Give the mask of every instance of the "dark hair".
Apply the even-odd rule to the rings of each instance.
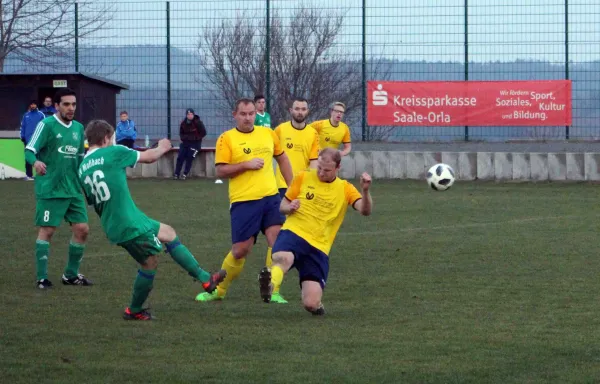
[[[77,97],[75,91],[69,88],[61,88],[55,93],[53,101],[56,104],[60,104],[62,97],[67,96],[73,96]]]
[[[119,115],[125,114],[128,115],[128,112],[126,110],[122,110]]]
[[[261,94],[257,94],[256,96],[255,94],[254,101],[255,102],[256,102],[262,99],[265,99],[265,96]]]
[[[308,106],[308,100],[306,98],[300,97],[295,97],[290,104],[290,108],[292,107],[294,102],[306,102]]]
[[[336,166],[336,168],[340,166],[341,160],[341,155],[340,151],[334,148],[327,147],[327,148],[322,149],[319,153],[319,157],[324,157],[329,159],[335,162]]]
[[[113,126],[104,120],[91,120],[87,125],[85,129],[85,135],[89,145],[91,146],[96,145],[102,145],[106,136],[112,137],[115,131]]]
[[[239,105],[243,104],[245,105],[249,104],[253,104],[254,106],[254,102],[252,99],[246,98],[243,98],[239,99],[235,102],[234,111],[236,111],[237,113]]]

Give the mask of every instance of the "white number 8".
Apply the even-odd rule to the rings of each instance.
[[[92,194],[94,195],[96,200],[96,204],[110,200],[111,195],[106,182],[100,180],[104,179],[104,173],[100,170],[96,170],[92,175],[91,179],[89,175],[85,178],[84,183],[89,185],[91,189]]]
[[[44,210],[44,214],[43,218],[44,222],[48,222],[49,220],[50,213],[47,209],[45,212]]]

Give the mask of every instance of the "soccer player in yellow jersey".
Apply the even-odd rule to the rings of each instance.
[[[304,308],[315,315],[321,315],[325,313],[321,300],[326,284],[329,268],[329,253],[338,231],[344,219],[347,207],[351,206],[365,216],[371,215],[372,201],[369,190],[371,183],[371,176],[364,172],[360,179],[362,194],[350,183],[337,177],[341,161],[341,154],[337,149],[327,148],[319,153],[317,169],[310,169],[297,174],[281,202],[280,211],[288,216],[273,246],[273,264],[271,268],[265,267],[259,273],[260,294],[264,302],[270,303],[273,290],[281,285],[285,273],[295,267],[298,271]]]
[[[311,124],[319,134],[319,139],[320,149],[329,148],[339,149],[341,143],[343,145],[342,156],[347,156],[351,150],[351,135],[349,127],[341,121],[346,109],[345,104],[341,102],[335,102],[330,105],[330,118],[328,119],[316,121]]]
[[[275,132],[279,138],[284,150],[289,158],[292,169],[294,175],[301,171],[311,167],[316,169],[319,147],[319,139],[318,134],[314,128],[305,122],[309,112],[307,100],[302,98],[295,98],[289,111],[292,118],[291,120],[281,124],[275,128]],[[278,188],[282,200],[288,187],[279,167],[276,170]]]
[[[294,175],[310,167],[316,168],[319,148],[318,147],[318,134],[311,126],[306,123],[306,118],[309,112],[307,99],[302,98],[295,98],[289,111],[292,117],[291,120],[281,124],[275,128],[275,132],[279,138],[283,148],[290,161],[292,171]],[[277,184],[280,196],[283,199],[288,186],[282,174],[279,165],[276,169]],[[278,288],[272,292],[271,302],[286,304],[287,302],[281,295]],[[272,263],[271,253],[267,252],[266,266],[270,267]],[[285,221],[285,215],[282,214],[282,221]]]
[[[226,270],[227,276],[212,293],[204,292],[197,295],[196,301],[210,301],[223,299],[230,285],[241,273],[247,256],[256,242],[258,234],[262,231],[266,238],[270,252],[283,222],[279,209],[281,200],[272,166],[273,157],[275,158],[287,183],[291,183],[293,175],[288,158],[280,144],[279,138],[272,129],[254,125],[256,111],[253,99],[244,99],[237,100],[233,114],[238,126],[223,133],[217,140],[215,157],[216,173],[217,178],[229,178],[229,189],[232,247],[223,262],[222,269]]]

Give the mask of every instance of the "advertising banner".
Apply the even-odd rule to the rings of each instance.
[[[367,123],[371,126],[391,125],[396,126],[562,126],[571,125],[572,120],[571,101],[571,80],[553,80],[551,81],[461,81],[439,82],[415,82],[369,81],[367,85]]]

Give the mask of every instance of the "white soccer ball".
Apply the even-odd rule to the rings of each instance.
[[[455,181],[455,177],[454,170],[448,165],[443,163],[439,163],[431,167],[428,171],[426,176],[427,184],[433,189],[437,191],[443,191],[449,189],[453,185]]]

